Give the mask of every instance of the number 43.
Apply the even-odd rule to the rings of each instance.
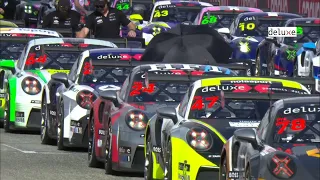
[[[161,10],[155,10],[154,18],[155,17],[168,16],[168,10],[164,10],[160,11]]]

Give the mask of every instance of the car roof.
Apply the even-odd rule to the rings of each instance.
[[[278,16],[287,17],[296,18],[294,17],[298,18],[303,16],[301,16],[296,14],[291,13],[277,12],[244,12],[246,13],[242,13],[238,15],[239,18],[251,16],[259,17],[264,16],[268,16],[272,17],[272,16],[276,17]]]
[[[184,3],[193,4],[201,6],[212,6],[212,4],[204,2],[192,1],[170,1],[164,0],[166,1],[157,1],[155,4],[155,6],[163,5],[174,4]]]
[[[320,96],[315,95],[313,96],[303,97],[299,97],[289,98],[283,99],[284,106],[290,105],[293,104],[312,104],[310,103],[315,104],[320,104]]]
[[[248,7],[238,6],[215,6],[211,7],[206,7],[201,10],[205,12],[210,11],[216,11],[227,10],[238,9],[240,11],[257,12],[264,12],[261,9]]]
[[[320,22],[320,18],[314,18],[308,17],[310,18],[298,18],[290,19],[286,21],[286,24],[289,24],[295,22],[301,22],[312,21],[319,20]],[[320,27],[320,24],[319,25]]]

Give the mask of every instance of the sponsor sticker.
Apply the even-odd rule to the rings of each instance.
[[[37,100],[31,100],[31,103],[36,104],[41,104],[41,101]]]
[[[240,172],[238,171],[230,171],[228,174],[228,178],[237,179],[239,179],[240,175]]]
[[[5,94],[1,93],[0,94],[0,98],[5,98]]]
[[[120,148],[119,146],[119,153],[127,154],[131,154],[131,147],[125,147],[121,146]]]

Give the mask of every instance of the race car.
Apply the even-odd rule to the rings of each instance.
[[[180,101],[191,83],[196,80],[204,77],[229,76],[236,76],[237,74],[229,69],[221,67],[205,65],[185,64],[148,64],[135,67],[124,83],[119,93],[112,91],[103,91],[94,103],[90,115],[90,119],[88,127],[89,137],[88,163],[90,167],[97,167],[102,162],[105,166],[105,170],[107,174],[112,174],[116,171],[139,172],[143,172],[144,166],[144,135],[148,121],[155,113],[157,108],[169,106],[175,107]],[[182,80],[187,78],[187,82]]]
[[[248,12],[246,13],[240,13],[237,17],[233,22],[230,27],[230,35],[228,41],[234,50],[231,57],[233,59],[250,59],[254,62],[256,60],[257,50],[258,45],[264,38],[268,36],[268,27],[282,27],[288,18],[289,19],[302,17],[295,14],[288,13],[274,12]],[[224,30],[224,34],[228,34],[227,30]]]
[[[223,32],[223,29],[220,28],[228,28],[228,30],[224,29],[228,32],[231,25],[234,20],[238,15],[239,14],[245,12],[263,12],[263,11],[257,8],[244,7],[240,6],[216,6],[212,7],[207,7],[203,8],[195,19],[194,23],[192,24],[197,25],[208,25],[213,28],[219,30]]]
[[[315,81],[315,90],[320,93],[320,72],[319,74],[320,70],[320,38],[319,38],[316,44],[316,57],[314,57],[312,61],[313,63],[313,70]]]
[[[59,38],[42,38],[40,39],[34,39],[29,42],[24,49],[19,59],[16,63],[12,60],[4,60],[0,61],[0,69],[6,69],[11,72],[6,77],[2,77],[1,81],[5,83],[1,86],[4,87],[5,108],[4,127],[6,132],[22,129],[40,131],[41,117],[40,111],[41,105],[41,97],[44,85],[51,79],[51,74],[59,72],[68,72],[71,67],[80,53],[84,50],[92,48],[105,47],[116,48],[116,45],[108,41],[97,40],[93,39]]]
[[[277,37],[279,38],[268,37],[264,40],[258,45],[258,51],[256,71],[256,75],[263,76],[305,76],[310,77],[310,71],[312,64],[311,60],[314,55],[313,49],[316,49],[314,44],[320,36],[320,18],[295,18],[287,21],[284,26],[287,27],[297,27],[297,37]],[[302,49],[298,49],[302,47]]]
[[[37,28],[38,15],[40,8],[41,4],[41,0],[24,0],[26,1],[22,1],[19,5],[16,6],[15,17],[16,20],[21,20],[25,21],[25,27],[36,28]]]
[[[235,130],[234,134],[226,143],[223,148],[220,167],[220,179],[256,179],[277,180],[284,179],[299,180],[303,179],[312,180],[318,180],[320,177],[319,171],[320,167],[319,159],[320,137],[320,96],[303,97],[288,98],[276,101],[268,110],[257,129],[247,128]]]
[[[61,35],[54,31],[34,29],[20,28],[0,28],[0,39],[1,37],[0,46],[0,61],[5,60],[12,60],[16,61],[19,57],[23,50],[26,45],[30,40],[43,37],[60,37]],[[4,81],[0,81],[0,126],[4,125],[3,124],[3,120],[5,115],[5,107],[6,99],[5,101],[6,88],[6,84]],[[11,73],[11,71],[9,70],[4,69],[0,68],[0,79],[2,80],[7,79],[7,78]]]
[[[85,51],[80,55],[78,59],[74,64],[69,74],[61,73],[53,74],[52,79],[44,91],[42,98],[42,108],[41,139],[43,144],[48,144],[54,141],[57,142],[58,150],[63,150],[69,147],[88,147],[88,127],[87,129],[89,113],[93,103],[102,91],[110,90],[110,89],[118,91],[133,67],[134,67],[133,63],[139,62],[144,50],[143,49],[115,48],[117,49],[110,48],[108,49],[96,49]],[[120,67],[125,63],[126,67]]]
[[[203,7],[209,7],[213,5],[205,2],[191,1],[169,1],[163,0],[165,1],[160,1],[156,2],[153,8],[148,24],[142,28],[142,37],[145,38],[146,46],[151,40],[154,36],[175,26],[180,23],[191,24],[195,19],[197,15]]]
[[[280,94],[284,95],[289,94],[310,94],[309,90],[301,84],[293,81],[279,79],[248,77],[220,77],[198,80],[192,84],[178,107],[166,107],[157,109],[157,115],[151,118],[146,128],[145,143],[145,179],[218,179],[218,174],[221,150],[226,140],[232,136],[235,129],[243,127],[257,127],[260,121],[269,106],[270,102],[253,97],[263,94],[266,96]]]

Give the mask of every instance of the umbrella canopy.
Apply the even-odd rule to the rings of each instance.
[[[181,24],[171,29],[166,32],[161,33],[153,38],[146,49],[144,54],[141,60],[144,61],[162,62],[189,63],[206,64],[227,63],[230,56],[232,52],[232,49],[229,45],[219,33],[213,29],[207,26],[189,25],[185,25]]]

